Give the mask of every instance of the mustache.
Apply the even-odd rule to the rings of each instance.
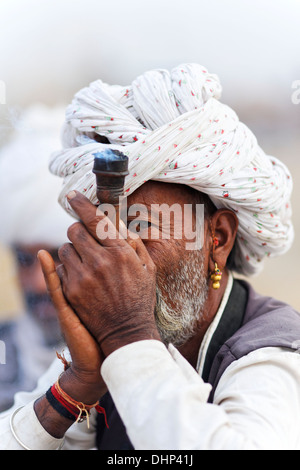
[[[208,293],[208,280],[205,275],[203,254],[201,251],[188,256],[179,262],[177,268],[165,278],[157,278],[156,289],[156,304],[154,313],[157,327],[164,344],[172,343],[176,347],[180,346],[190,339],[194,335],[201,324],[205,319],[205,305]]]

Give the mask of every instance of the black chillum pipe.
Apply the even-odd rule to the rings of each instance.
[[[96,176],[97,192],[97,197],[101,205],[102,204],[111,204],[115,207],[116,213],[116,226],[119,231],[120,206],[120,199],[124,194],[125,177],[129,174],[128,167],[129,161],[128,157],[118,150],[106,149],[94,154],[94,163],[93,172]]]

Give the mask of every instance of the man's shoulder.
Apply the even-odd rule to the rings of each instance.
[[[299,346],[295,348],[295,342],[300,336],[300,313],[288,304],[278,300],[275,298],[262,295],[256,292],[249,283],[242,281],[237,281],[242,283],[247,290],[248,296],[246,309],[242,325],[235,333],[225,344],[224,346],[230,349],[232,354],[238,358],[254,350],[265,347],[282,347],[299,350]]]
[[[277,317],[279,322],[281,321],[286,324],[286,320],[290,320],[300,324],[300,313],[287,303],[270,296],[263,295],[257,292],[248,282],[239,280],[237,282],[241,283],[247,291],[247,304],[244,319],[244,324],[260,319],[274,318]],[[284,318],[285,314],[288,316]]]
[[[213,385],[213,389],[210,400],[212,399],[216,387],[223,373],[233,362],[238,360],[257,350],[270,347],[283,348],[292,352],[299,352],[300,344],[300,314],[289,305],[276,299],[258,294],[246,281],[235,280],[235,293],[232,297],[230,306],[235,308],[235,314],[239,311],[239,304],[235,302],[237,291],[242,289],[246,294],[244,303],[240,307],[244,309],[240,314],[242,320],[239,326],[222,344],[214,358],[209,375],[209,382]],[[225,315],[230,315],[231,307],[224,312]]]

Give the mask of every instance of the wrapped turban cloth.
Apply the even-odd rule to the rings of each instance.
[[[265,257],[282,254],[290,248],[293,238],[293,227],[291,221],[290,199],[292,188],[292,177],[285,165],[274,157],[266,155],[259,146],[254,135],[238,118],[232,109],[219,101],[221,94],[221,87],[217,76],[209,73],[204,67],[197,64],[183,64],[169,72],[165,70],[149,71],[135,79],[130,86],[111,86],[98,80],[76,94],[72,103],[67,109],[63,139],[64,149],[51,156],[50,170],[65,179],[59,200],[66,210],[71,211],[65,197],[69,190],[75,189],[84,194],[96,205],[95,177],[92,171],[95,152],[107,147],[98,136],[103,136],[108,139],[110,148],[122,151],[128,156],[130,173],[125,182],[125,192],[128,196],[149,179],[158,181],[188,185],[209,196],[217,208],[228,208],[236,212],[239,220],[239,227],[234,258],[234,270],[247,275],[258,272]]]
[[[61,107],[49,108],[42,105],[33,105],[22,113],[20,120],[10,139],[0,150],[0,242],[6,245],[19,244],[46,244],[54,247],[59,246],[67,240],[67,229],[75,221],[61,207],[58,202],[58,198],[61,187],[61,179],[49,172],[49,155],[61,145],[60,138],[61,127],[64,121],[65,108]]]

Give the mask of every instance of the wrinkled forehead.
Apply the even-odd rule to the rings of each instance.
[[[162,204],[164,203],[169,205],[178,204],[182,205],[187,204],[193,204],[195,201],[197,193],[193,188],[180,184],[168,183],[164,183],[151,180],[145,183],[127,198],[127,203],[128,207],[135,204],[143,204],[149,206],[153,204]]]
[[[127,219],[127,226],[131,232],[138,231],[138,234],[142,239],[150,241],[163,239],[166,240],[175,240],[192,241],[187,246],[187,250],[197,250],[202,249],[204,237],[205,224],[205,205],[201,198],[202,193],[200,193],[194,189],[183,185],[149,181],[143,185],[126,199]],[[123,221],[125,222],[124,216],[126,212],[125,207],[122,212]]]

